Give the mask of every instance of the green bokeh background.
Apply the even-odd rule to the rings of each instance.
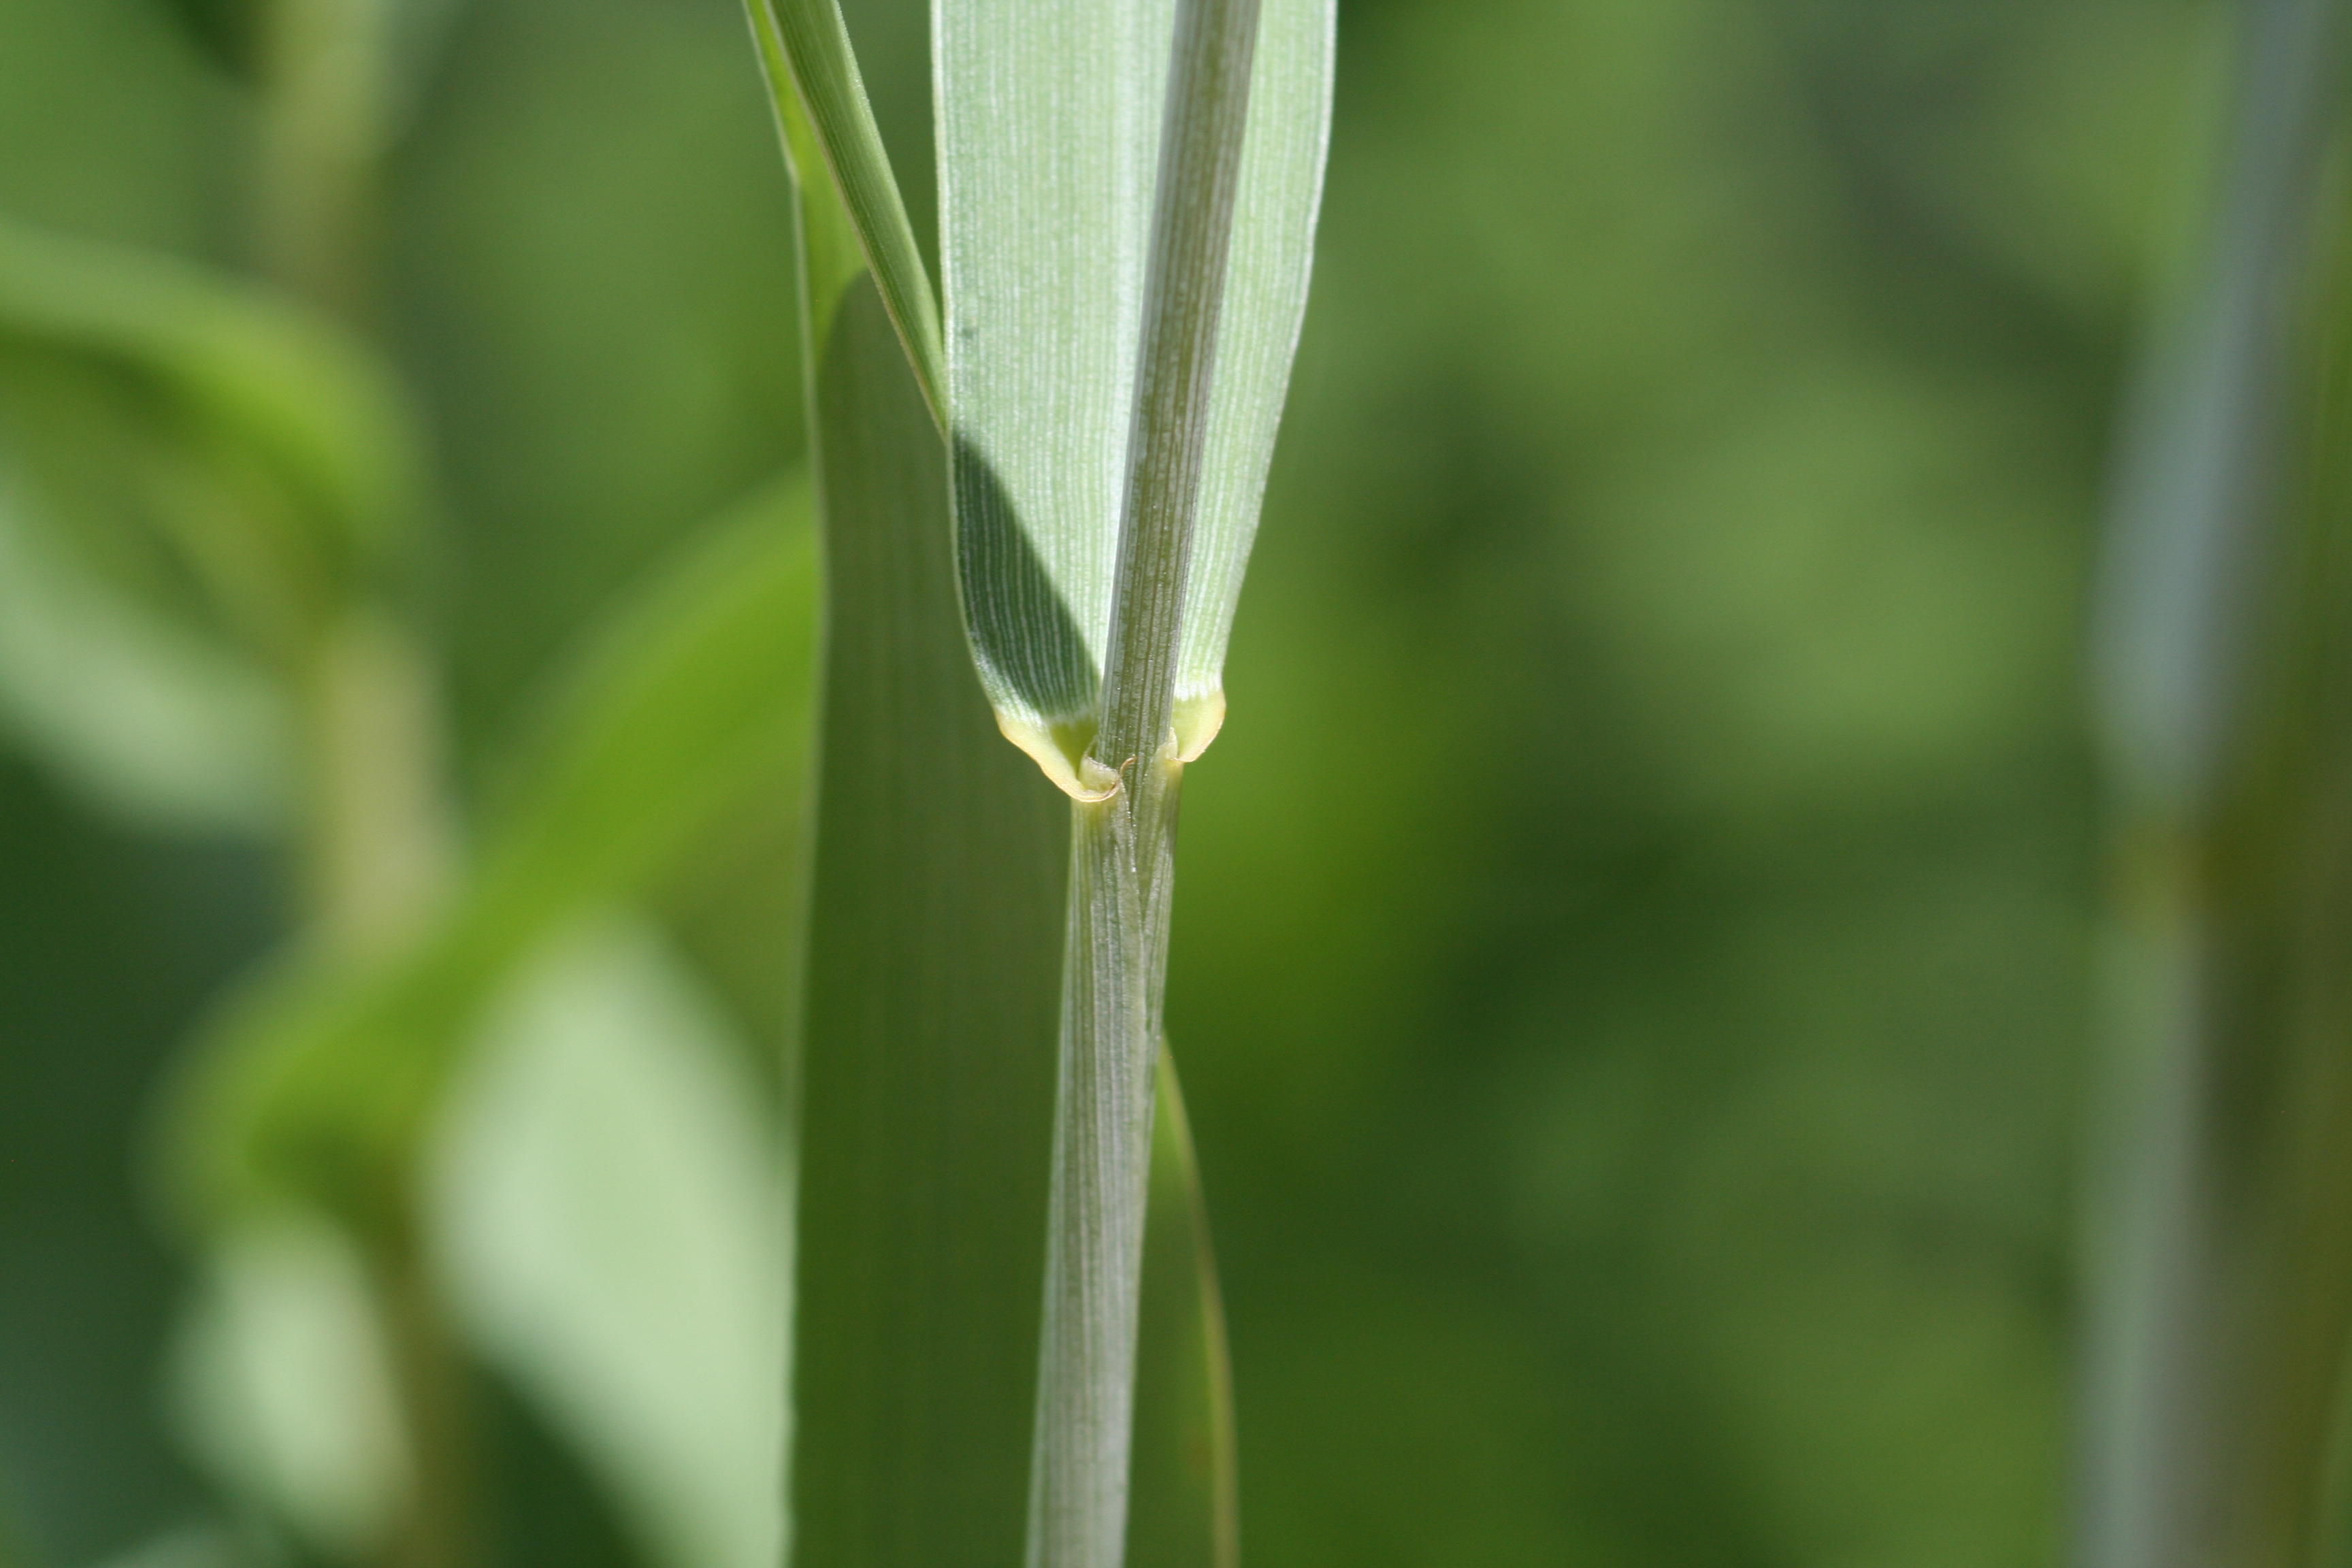
[[[1189,785],[1170,999],[1223,1267],[1238,1389],[1245,1553],[1260,1567],[1985,1568],[2053,1562],[2061,1543],[2072,1307],[2070,1199],[2084,1140],[2098,826],[2079,684],[2085,571],[2116,386],[2194,209],[2223,67],[2221,12],[2191,0],[1342,0],[1339,106],[1313,304],[1229,672],[1232,720]],[[468,783],[597,609],[801,447],[785,184],[735,0],[469,0],[388,181],[385,338],[426,408],[448,502],[429,596]],[[156,1079],[206,1002],[283,933],[288,897],[268,851],[125,827],[15,752],[0,754],[0,1497],[28,1563],[81,1568],[210,1508],[160,1413],[165,1342],[190,1266],[160,1238],[138,1172]],[[241,265],[252,110],[165,0],[0,0],[0,211],[45,226]],[[488,1405],[516,1564],[635,1561],[562,1439],[495,1386]],[[710,981],[770,1037],[786,900],[691,883],[668,911]],[[920,5],[860,0],[849,7],[905,180],[928,179]]]

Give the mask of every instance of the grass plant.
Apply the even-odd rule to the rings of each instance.
[[[946,300],[935,296],[832,3],[750,8],[794,175],[810,459],[719,519],[585,637],[461,824],[420,586],[436,507],[430,443],[377,347],[380,167],[410,112],[446,7],[270,0],[195,13],[258,104],[251,245],[262,282],[0,224],[0,329],[10,440],[0,550],[48,585],[9,601],[62,685],[28,684],[53,746],[134,804],[282,834],[300,871],[302,921],[288,947],[214,1009],[164,1097],[157,1168],[178,1228],[219,1278],[205,1398],[259,1398],[204,1439],[229,1489],[306,1551],[446,1568],[485,1550],[473,1423],[478,1360],[452,1303],[524,1301],[516,1281],[446,1278],[501,1267],[495,1230],[444,1257],[427,1197],[437,1135],[516,985],[608,987],[614,1006],[709,1034],[627,916],[751,798],[814,826],[782,874],[803,885],[808,952],[771,955],[801,1020],[781,1094],[797,1140],[792,1535],[797,1560],[842,1564],[1230,1564],[1236,1552],[1231,1399],[1198,1179],[1160,1023],[1177,782],[1223,716],[1220,665],[1300,320],[1328,108],[1328,0],[943,7],[939,19]],[[240,1392],[229,1347],[287,1337],[236,1319],[244,1300],[349,1345],[359,1390],[382,1355],[384,1413],[358,1438],[331,1396]],[[758,1527],[689,1530],[653,1463],[615,1481],[693,1568]],[[559,1384],[558,1415],[595,1423],[606,1390],[662,1388],[660,1371],[567,1375],[553,1349],[517,1374]],[[192,771],[131,710],[178,712],[208,757]],[[541,963],[583,926],[629,973]],[[145,706],[64,696],[95,669]],[[583,1430],[581,1445],[622,1465],[645,1446]],[[531,1018],[580,1019],[595,1008],[541,998]]]
[[[915,1564],[941,1559],[1109,1568],[1126,1551],[1140,1305],[1178,783],[1223,716],[1219,669],[1299,321],[1328,112],[1330,8],[1293,3],[1089,6],[943,5],[933,15],[946,304],[936,304],[835,5],[754,2],[749,8],[798,189],[809,403],[831,558],[831,621],[808,1031],[804,1039],[793,1521],[817,1561]],[[1215,1561],[1234,1552],[1228,1439],[1195,1507]],[[1211,1301],[1164,1353],[1213,1384],[1221,1365]],[[1174,1099],[1166,1104],[1171,1216],[1198,1205]],[[998,728],[1070,799],[1065,806],[988,731],[983,691]],[[1215,1388],[1204,1403],[1215,1428],[1230,1401]],[[948,1300],[961,1303],[951,1335],[933,1317]]]
[[[40,0],[0,11],[6,201],[0,221],[0,710],[26,890],[11,944],[11,1324],[0,1558],[39,1568],[189,1498],[159,1436],[143,1481],[119,1459],[130,1396],[47,1387],[154,1351],[142,1293],[178,1288],[117,1207],[119,1271],[82,1235],[90,1104],[152,1074],[142,1036],[203,1011],[156,1104],[150,1174],[194,1285],[172,1376],[218,1520],[141,1549],[142,1564],[467,1568],[500,1562],[743,1568],[1230,1568],[1240,1550],[1233,1396],[1202,1186],[1161,1015],[1182,781],[1225,720],[1223,660],[1305,297],[1329,108],[1331,0],[934,0],[938,245],[885,152],[901,73],[853,57],[896,24],[825,0],[750,0],[764,107],[730,6],[476,6],[447,0]],[[1245,1278],[1265,1554],[1301,1561],[2009,1561],[2043,1549],[2066,1304],[2053,1288],[2079,932],[2072,532],[2147,215],[2207,44],[2187,8],[1620,3],[1362,10],[1344,246],[1265,668],[1225,753],[1249,804],[1194,845],[1186,1063],[1213,1097]],[[2298,1568],[2341,1552],[2342,1373],[2352,1307],[2345,596],[2349,591],[2341,0],[2245,0],[2234,132],[2186,304],[2146,368],[2112,510],[2097,691],[2115,826],[2116,1047],[2093,1293],[2078,1559],[2092,1568]],[[1502,798],[1465,811],[1460,759],[1512,734]],[[771,212],[756,114],[773,107],[793,178]],[[797,225],[798,289],[777,286],[783,212]],[[467,46],[425,91],[447,25]]]

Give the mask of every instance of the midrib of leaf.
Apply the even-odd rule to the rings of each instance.
[[[1177,749],[1171,727],[1176,667],[1217,360],[1237,181],[1248,112],[1260,0],[1180,0],[1146,293],[1141,345],[1098,731],[1090,754],[1112,770]]]

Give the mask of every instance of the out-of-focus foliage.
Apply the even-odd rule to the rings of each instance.
[[[31,229],[0,216],[0,457],[7,477],[0,538],[10,569],[0,600],[0,638],[9,645],[0,706],[32,752],[91,795],[166,825],[257,826],[284,812],[290,788],[283,693],[266,690],[262,669],[290,672],[344,595],[389,574],[412,552],[423,502],[417,439],[390,379],[359,345],[309,311],[192,265]]]
[[[211,1250],[205,1277],[176,1348],[176,1411],[191,1454],[234,1498],[278,1518],[299,1546],[331,1559],[364,1557],[386,1534],[409,1487],[404,1421],[382,1313],[371,1292],[365,1267],[348,1242],[323,1224],[280,1217],[249,1225]]]
[[[43,761],[59,784],[122,816],[164,827],[264,829],[282,820],[289,763],[280,693],[234,652],[127,599],[75,563],[55,529],[25,515],[31,501],[12,484],[0,496],[0,704],[17,751]]]
[[[392,962],[299,958],[231,1003],[210,1026],[171,1105],[169,1188],[197,1226],[215,1225],[242,1207],[294,1196],[343,1207],[355,1222],[378,1196],[369,1184],[422,1139],[465,1046],[466,1027],[509,969],[567,919],[608,900],[636,897],[682,857],[709,852],[711,826],[752,795],[789,816],[807,764],[815,648],[816,560],[805,485],[791,479],[770,489],[687,548],[683,566],[611,615],[525,737],[483,814],[475,879],[436,927]]]
[[[1317,292],[1228,670],[1234,718],[1191,784],[1171,1000],[1232,1318],[1246,1556],[1263,1565],[1834,1563],[1912,1568],[2047,1562],[2056,1550],[2068,1294],[2064,1215],[2077,1131],[2094,856],[2077,678],[2082,567],[2116,382],[2204,161],[2221,35],[2204,0],[1348,0]],[[717,513],[798,456],[786,193],[733,0],[470,0],[385,172],[381,343],[426,423],[440,515],[407,595],[451,696],[460,812],[478,854],[501,840],[499,773],[548,685]],[[173,1053],[292,926],[275,850],[158,825],[274,819],[236,768],[153,769],[159,736],[241,687],[175,659],[152,729],[108,752],[87,710],[124,711],[104,654],[41,652],[1,616],[0,886],[0,1532],[34,1564],[228,1562],[217,1449],[182,1443],[164,1373],[205,1264],[167,1245],[133,1175]],[[492,1160],[481,1118],[514,1118],[506,1201],[551,1204],[542,1252],[476,1274],[495,1247],[452,1220],[442,1266],[469,1343],[489,1555],[502,1563],[684,1563],[678,1498],[617,1434],[678,1419],[655,1342],[618,1325],[688,1310],[633,1297],[518,1344],[513,1318],[609,1261],[558,1172],[609,1106],[585,1079],[541,1100],[523,1047],[472,1056],[446,1158]],[[540,1048],[647,1077],[646,1121],[709,1122],[682,1184],[735,1191],[772,1117],[774,1088],[727,1089],[773,1058],[791,1010],[799,804],[782,781],[706,804],[673,846],[572,900],[643,907],[567,953],[554,916],[503,952],[488,1028],[512,1031],[569,963],[670,1013],[635,1064],[585,1026]],[[248,90],[166,0],[0,0],[0,211],[19,223],[233,272],[247,262]],[[848,8],[893,158],[910,193],[929,187],[919,5],[862,0]],[[718,1282],[758,1272],[714,1232],[637,1242]],[[551,844],[558,864],[590,866],[638,801]],[[62,660],[94,695],[60,703],[34,658]],[[51,635],[113,638],[104,611]],[[608,1366],[608,1334],[653,1359]]]
[[[433,1164],[430,1222],[442,1237],[444,1269],[458,1315],[494,1363],[560,1413],[660,1568],[767,1568],[778,1560],[784,1406],[786,1225],[772,1121],[734,1026],[662,942],[640,929],[609,923],[570,933],[530,967],[488,1022],[490,1032]]]

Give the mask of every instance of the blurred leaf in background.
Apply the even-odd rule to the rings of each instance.
[[[491,1015],[467,1084],[459,1088],[433,1172],[429,1211],[445,1256],[443,1274],[475,1341],[572,1438],[635,1522],[651,1561],[664,1568],[766,1568],[782,1552],[787,1214],[776,1125],[732,1022],[659,938],[640,923],[609,919],[574,930],[548,947]]]
[[[0,498],[0,710],[19,750],[44,762],[58,784],[122,817],[164,830],[259,833],[281,821],[291,764],[279,693],[236,655],[151,612],[75,564],[48,529],[24,515],[31,503],[12,485]]]
[[[2084,554],[2123,350],[2190,211],[2221,72],[2220,8],[2205,0],[1348,0],[1316,294],[1228,678],[1246,711],[1190,791],[1171,1001],[1232,1321],[1246,1556],[1268,1567],[1832,1563],[1870,1568],[2048,1562],[2055,1556],[2068,1311],[2065,1214],[2079,1106],[2095,858],[2076,669]],[[520,739],[579,689],[665,584],[691,579],[709,519],[794,461],[800,426],[785,190],[733,0],[470,0],[383,171],[382,342],[435,458],[439,535],[407,581],[450,700],[454,773],[479,878],[547,755]],[[170,1054],[292,926],[267,805],[271,702],[216,619],[157,620],[140,584],[51,549],[107,598],[0,569],[0,1492],[35,1565],[224,1561],[226,1505],[171,1433],[163,1389],[174,1311],[209,1266],[163,1246],[131,1171]],[[499,944],[454,1037],[474,1053],[430,1147],[512,1204],[548,1204],[544,1254],[488,1246],[445,1212],[448,1289],[467,1331],[495,1561],[595,1565],[725,1560],[757,1531],[687,1541],[677,1483],[614,1434],[670,1375],[596,1350],[636,1315],[743,1311],[763,1143],[791,997],[800,798],[783,750],[709,791],[692,769],[596,798],[533,852],[585,880]],[[232,272],[249,263],[251,89],[166,0],[0,0],[0,210],[28,225]],[[694,1125],[705,1235],[635,1223],[558,1172],[621,1093],[646,1101],[639,1158]],[[848,16],[907,188],[929,188],[920,5],[856,0]],[[520,1352],[508,1314],[624,1254],[714,1283],[611,1306]],[[56,420],[122,393],[39,352],[0,366],[0,405]],[[0,466],[0,546],[98,537],[10,521],[60,491],[49,447]],[[191,767],[175,724],[219,741]],[[670,847],[616,850],[624,820]]]
[[[249,1225],[211,1254],[210,1274],[183,1330],[176,1367],[183,1433],[194,1455],[227,1492],[262,1516],[281,1519],[301,1549],[332,1560],[362,1560],[382,1551],[409,1488],[405,1431],[383,1324],[362,1261],[342,1236],[321,1223],[286,1216]]]

